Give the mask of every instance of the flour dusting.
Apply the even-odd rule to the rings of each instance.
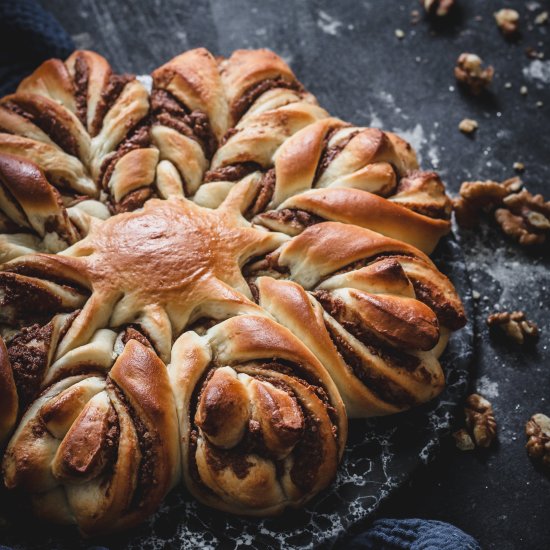
[[[334,18],[325,12],[321,10],[317,22],[318,27],[324,32],[331,35],[336,36],[338,35],[338,29],[343,25],[342,22]]]
[[[486,398],[491,399],[495,398],[499,396],[499,387],[497,382],[491,380],[486,376],[482,376],[477,382],[477,392]]]
[[[550,84],[550,60],[544,61],[537,59],[533,61],[527,66],[523,68],[523,73],[525,77],[531,80],[538,80],[545,84]]]

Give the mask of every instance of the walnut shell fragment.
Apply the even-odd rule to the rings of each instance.
[[[500,312],[492,314],[487,318],[487,323],[490,328],[497,327],[506,335],[519,345],[533,342],[537,340],[539,332],[537,324],[526,319],[525,313],[521,311],[516,311],[512,312]]]
[[[494,74],[494,69],[491,65],[485,68],[482,67],[482,59],[475,54],[469,53],[462,53],[458,59],[454,71],[456,80],[474,95],[478,95],[488,87],[492,81]]]
[[[550,467],[550,418],[543,414],[537,412],[526,424],[525,429],[528,440],[526,446],[527,451],[530,457],[540,462],[544,465]]]
[[[466,425],[472,436],[477,447],[489,448],[496,439],[496,429],[497,427],[491,403],[486,399],[480,395],[474,393],[467,398],[465,409]]]

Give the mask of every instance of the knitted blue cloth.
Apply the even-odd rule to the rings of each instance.
[[[21,79],[31,73],[41,62],[52,57],[65,58],[75,49],[71,38],[55,18],[40,6],[36,0],[0,0],[0,96],[14,91]]]
[[[480,546],[473,538],[454,526],[440,521],[419,519],[381,519],[374,522],[370,529],[354,538],[349,545],[350,550],[481,550]]]

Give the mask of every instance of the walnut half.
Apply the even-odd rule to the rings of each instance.
[[[476,226],[480,220],[480,216],[483,211],[491,211],[498,207],[503,205],[503,200],[512,193],[519,191],[522,185],[522,180],[518,177],[514,177],[499,183],[491,180],[481,181],[463,182],[460,189],[460,197],[453,199],[453,207],[457,222],[461,227],[471,228]]]
[[[465,409],[466,425],[472,436],[477,447],[489,448],[496,438],[496,429],[497,427],[492,406],[490,402],[480,395],[474,393],[467,398]]]
[[[462,53],[458,59],[454,71],[455,77],[459,83],[466,87],[473,95],[478,95],[489,86],[493,79],[494,71],[492,65],[482,69],[482,61],[480,57],[475,54],[469,53]]]
[[[531,343],[537,340],[538,336],[538,326],[534,322],[527,320],[524,312],[518,311],[512,312],[502,312],[491,314],[487,319],[487,323],[491,328],[496,327],[518,344],[522,345],[526,343]]]
[[[420,0],[427,14],[431,16],[443,17],[447,16],[455,4],[455,0]]]
[[[494,15],[497,25],[505,37],[512,37],[518,34],[519,28],[519,14],[515,9],[504,8],[494,13]]]
[[[517,240],[520,244],[529,246],[534,245],[541,245],[545,243],[550,233],[550,202],[545,202],[541,194],[533,195],[525,189],[520,192],[512,194],[503,198],[503,208],[496,209],[495,218],[497,222],[501,227],[504,233]]]
[[[550,418],[543,414],[539,413],[532,416],[530,420],[526,424],[525,429],[528,440],[526,446],[527,451],[530,457],[541,462],[544,465],[550,467]]]

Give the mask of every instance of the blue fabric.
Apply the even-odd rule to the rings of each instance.
[[[0,0],[0,96],[14,91],[21,79],[28,75],[44,60],[54,57],[65,59],[75,48],[71,38],[55,18],[40,6],[36,0]]]
[[[440,521],[419,519],[382,519],[374,522],[369,530],[354,538],[349,546],[350,550],[481,550],[480,546],[475,539],[454,526]]]

